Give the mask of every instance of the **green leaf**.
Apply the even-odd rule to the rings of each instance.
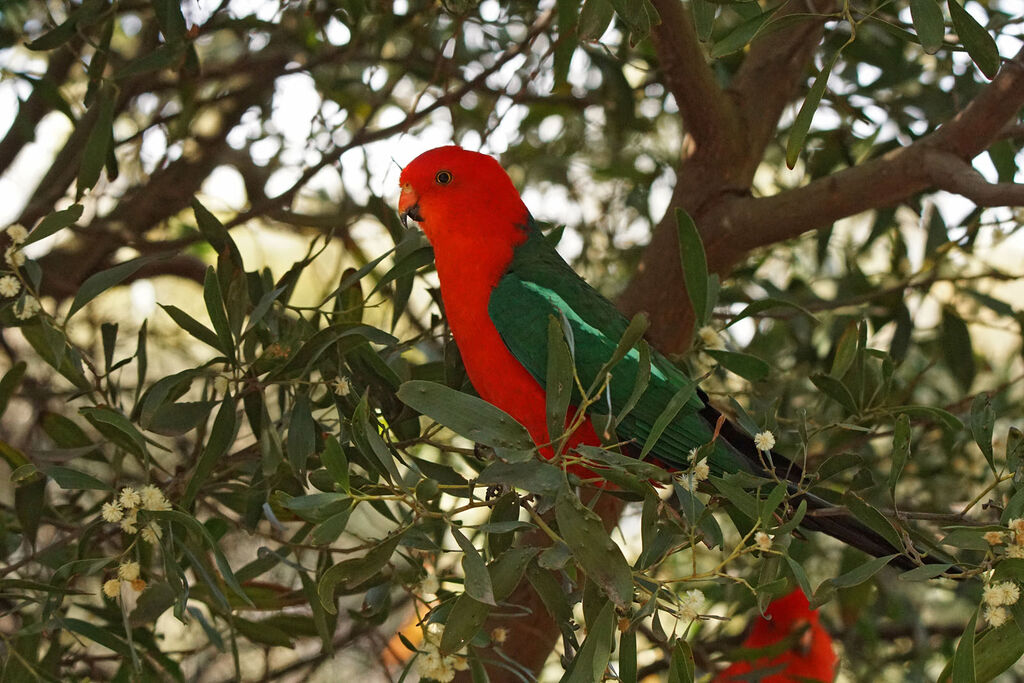
[[[76,35],[76,31],[78,20],[78,16],[73,13],[67,20],[36,39],[26,44],[26,48],[33,51],[45,51],[54,49],[64,44]]]
[[[786,149],[786,163],[788,168],[793,169],[802,150],[814,116],[825,92],[831,71],[839,57],[841,51],[837,51],[823,65],[803,102],[791,128]]]
[[[85,280],[79,288],[65,319],[68,320],[85,305],[101,293],[114,286],[119,284],[136,273],[139,269],[165,257],[160,255],[142,257],[125,262],[94,274]]]
[[[795,303],[780,299],[770,298],[760,299],[749,304],[734,317],[729,322],[725,327],[725,329],[746,318],[758,315],[765,311],[780,308],[790,309],[802,313],[813,321],[818,323],[818,319],[807,309]]]
[[[318,586],[318,595],[325,609],[332,614],[337,612],[334,597],[335,590],[339,585],[347,589],[355,588],[377,574],[391,558],[405,531],[390,536],[373,548],[363,557],[346,560],[328,568],[321,577]]]
[[[735,476],[731,475],[723,478],[711,476],[708,481],[717,490],[746,517],[754,523],[760,518],[757,498],[750,494],[740,485],[736,483]]]
[[[580,11],[577,29],[580,40],[587,41],[595,41],[601,38],[610,24],[614,14],[614,8],[609,0],[585,0]]]
[[[60,466],[55,466],[43,470],[44,473],[55,481],[62,489],[71,490],[100,490],[107,491],[112,490],[110,486],[92,475],[71,468]]]
[[[930,406],[918,405],[905,405],[892,408],[892,411],[898,413],[905,413],[913,418],[924,419],[939,424],[947,431],[951,433],[956,433],[962,430],[964,427],[963,423],[954,415],[942,409]]]
[[[573,660],[572,667],[561,679],[561,683],[597,683],[603,680],[614,644],[615,622],[615,610],[612,602],[605,602],[593,623],[587,625],[587,636]]]
[[[688,643],[683,638],[677,638],[673,647],[667,679],[668,683],[693,683],[695,674],[695,665],[693,653]]]
[[[60,211],[56,211],[48,215],[34,228],[22,244],[22,248],[47,237],[72,224],[80,218],[84,210],[84,206],[80,204],[75,204],[70,207]]]
[[[244,268],[240,253],[229,233],[220,221],[207,209],[197,199],[193,198],[191,205],[197,222],[197,226],[204,239],[214,248],[218,255],[227,255],[230,259],[239,269]]]
[[[696,384],[689,384],[680,388],[667,404],[653,424],[650,434],[645,442],[638,459],[643,460],[655,445],[665,430],[683,407],[692,397],[696,390]]]
[[[1009,623],[997,628],[988,630],[974,641],[975,669],[976,680],[982,683],[987,683],[1006,671],[1020,660],[1024,653],[1024,633],[1016,623]]]
[[[410,407],[467,438],[499,450],[502,455],[508,452],[531,453],[534,449],[534,444],[527,430],[505,412],[485,401],[434,382],[413,379],[402,384],[397,393],[398,398]]]
[[[698,39],[702,42],[707,42],[711,37],[713,31],[715,15],[717,10],[716,5],[709,0],[691,0],[690,6]]]
[[[635,45],[647,37],[653,26],[660,23],[660,18],[657,12],[649,0],[610,0],[618,17],[628,29],[630,33],[630,44]]]
[[[176,510],[166,510],[164,511],[150,511],[146,513],[157,519],[169,520],[180,524],[190,531],[194,536],[204,541],[214,556],[214,560],[224,582],[241,600],[245,605],[254,606],[251,600],[239,583],[226,557],[207,527],[191,516]],[[200,563],[196,562],[194,566],[198,567]],[[211,585],[211,590],[217,587]]]
[[[857,405],[853,395],[845,384],[828,375],[818,374],[810,377],[813,384],[827,396],[838,402],[850,413],[858,413]]]
[[[117,93],[115,89],[109,86],[101,89],[97,98],[90,110],[95,109],[97,113],[93,121],[92,128],[85,144],[79,169],[76,190],[76,201],[84,195],[85,191],[92,188],[98,180],[101,171],[107,160],[107,155],[113,145],[113,132],[112,127]],[[81,120],[80,125],[91,119],[88,115]]]
[[[945,29],[944,17],[938,3],[934,0],[910,0],[909,4],[914,28],[925,52],[929,54],[935,54],[943,44]]]
[[[571,490],[562,487],[556,498],[555,511],[560,535],[572,551],[573,555],[590,579],[600,586],[616,606],[625,609],[632,603],[633,587],[632,572],[618,545],[613,542],[604,528],[599,516],[583,504]]]
[[[852,491],[847,491],[842,497],[843,502],[857,519],[887,540],[896,550],[903,547],[902,539],[890,520]]]
[[[705,325],[709,316],[708,299],[708,268],[704,246],[695,223],[688,213],[680,208],[676,208],[676,217],[678,242],[683,273],[688,297],[695,314],[697,326]]]
[[[895,488],[910,454],[910,441],[911,433],[909,415],[901,414],[897,419],[895,424],[890,469],[888,483],[891,495],[895,496]]]
[[[182,42],[162,44],[151,52],[132,60],[114,73],[114,77],[118,82],[122,82],[132,77],[159,70],[173,68],[180,64],[186,50],[186,45]]]
[[[321,456],[321,460],[328,472],[344,493],[350,493],[350,480],[347,459],[336,437],[332,434],[325,439],[325,445],[324,450]]]
[[[928,564],[904,572],[897,576],[899,580],[912,582],[929,580],[939,576],[953,566],[950,562],[941,564]]]
[[[18,361],[6,372],[0,382],[0,417],[4,414],[8,405],[9,401],[19,386],[27,368],[27,363],[23,361]]]
[[[129,658],[133,657],[131,645],[120,637],[113,634],[112,631],[82,620],[74,618],[64,617],[60,622],[63,627],[69,631],[80,635],[124,657]]]
[[[849,324],[837,344],[835,354],[829,376],[837,380],[841,380],[844,376],[852,364],[856,356],[858,346],[859,334],[859,324],[855,321]]]
[[[849,587],[858,585],[869,579],[884,567],[894,558],[899,555],[892,554],[877,558],[874,558],[863,564],[833,579],[829,579],[826,583],[839,588]]]
[[[758,32],[770,15],[770,13],[759,14],[744,21],[737,26],[722,39],[714,43],[710,51],[711,59],[717,59],[743,49],[747,46]]]
[[[1007,469],[1011,472],[1016,473],[1020,466],[1022,458],[1024,460],[1024,432],[1015,426],[1011,426],[1009,429],[1006,442],[1006,455]],[[3,409],[0,409],[1,414]]]
[[[619,680],[623,683],[637,683],[638,679],[637,660],[637,634],[635,628],[629,628],[620,632],[618,661],[619,667]]]
[[[975,377],[975,363],[971,338],[966,323],[953,309],[948,307],[943,310],[941,329],[942,348],[947,366],[964,391],[969,391]],[[956,4],[956,0],[950,0],[951,5]]]
[[[187,34],[187,26],[181,8],[180,0],[152,0],[153,8],[161,30],[164,35],[165,40],[169,43],[182,42]]]
[[[181,506],[186,509],[190,509],[199,491],[214,470],[217,464],[225,455],[233,443],[237,427],[234,398],[230,395],[225,395],[211,429],[207,442],[200,455],[194,471],[188,480],[181,502]]]
[[[986,29],[956,0],[946,0],[954,29],[971,58],[985,76],[992,80],[1000,68],[1000,58],[995,41]]]
[[[146,441],[142,434],[123,414],[109,407],[101,406],[80,408],[79,412],[99,431],[118,446],[144,460],[148,459],[148,454]]]
[[[380,435],[377,419],[371,415],[368,403],[368,396],[364,395],[353,415],[354,436],[357,444],[363,446],[362,450],[369,450],[368,455],[372,455],[376,461],[381,465],[392,481],[400,481],[400,475],[395,464],[396,454],[389,448]]]
[[[457,527],[451,526],[450,532],[462,550],[463,554],[462,561],[462,566],[465,578],[465,590],[472,598],[487,605],[496,606],[496,602],[489,572],[480,553],[463,533]]]
[[[232,336],[220,287],[215,269],[211,266],[207,268],[204,279],[203,294],[205,305],[219,343],[218,349],[227,356],[234,357],[235,346]]]
[[[179,327],[187,332],[195,338],[220,351],[220,342],[215,332],[196,320],[186,313],[174,305],[166,305],[157,303],[172,319]]]
[[[489,485],[499,484],[520,489],[539,494],[553,494],[561,488],[564,480],[560,469],[547,463],[542,463],[535,460],[509,463],[501,462],[493,462],[480,472],[477,478],[478,483]]]
[[[279,287],[265,293],[257,303],[249,315],[249,319],[241,335],[243,337],[257,325],[265,316],[279,296],[285,291],[286,287]]]
[[[560,321],[550,315],[548,327],[548,351],[545,386],[546,392],[546,415],[549,438],[553,441],[566,432],[566,416],[575,385],[574,362]],[[559,440],[559,452],[563,442]]]
[[[296,472],[305,472],[307,459],[314,453],[316,446],[316,435],[317,425],[312,415],[310,400],[308,395],[300,394],[296,398],[292,408],[286,444],[289,461]]]
[[[977,680],[975,665],[975,635],[978,613],[976,609],[967,624],[958,644],[953,658],[951,674],[952,680],[958,683],[972,683]],[[950,0],[950,4],[954,4],[956,0]]]
[[[971,432],[976,442],[993,472],[996,473],[993,448],[993,435],[995,415],[991,402],[987,394],[981,393],[976,396],[972,403],[970,419]]]
[[[714,349],[707,349],[703,351],[716,360],[722,367],[751,382],[762,381],[770,375],[770,365],[759,358],[748,354]]]

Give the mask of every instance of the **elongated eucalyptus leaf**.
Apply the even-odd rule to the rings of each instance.
[[[690,303],[694,311],[697,325],[705,325],[709,314],[708,303],[708,269],[705,250],[698,230],[692,218],[682,209],[676,209],[676,216],[678,241],[684,278]]]
[[[52,213],[44,218],[31,232],[22,244],[23,247],[43,239],[72,224],[80,218],[84,210],[84,206],[80,204],[75,204],[66,209]]]
[[[791,129],[786,148],[786,163],[788,168],[794,168],[808,134],[812,120],[825,92],[831,71],[840,55],[839,50],[823,65],[802,104]]]
[[[945,32],[944,18],[940,6],[936,0],[910,0],[909,4],[914,28],[917,33],[923,48],[928,54],[935,54],[942,45]]]
[[[632,603],[633,585],[632,572],[619,547],[611,539],[605,530],[598,515],[584,505],[571,490],[563,487],[556,499],[555,511],[560,534],[585,572],[605,593],[614,604],[624,609]]]
[[[125,262],[94,274],[85,280],[79,288],[66,317],[67,321],[85,305],[101,293],[114,286],[119,284],[136,273],[139,269],[164,257],[162,254],[142,257]]]
[[[993,79],[1000,67],[1000,58],[995,41],[989,33],[961,4],[958,0],[946,0],[954,29],[971,58],[986,77]]]

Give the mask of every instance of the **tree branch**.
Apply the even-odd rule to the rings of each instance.
[[[726,91],[738,108],[746,139],[747,164],[743,171],[743,177],[752,178],[763,157],[764,150],[772,139],[784,109],[805,83],[804,75],[822,38],[824,23],[835,11],[835,2],[831,0],[804,0],[790,3],[775,14],[771,21],[787,19],[806,13],[806,19],[783,30],[773,31],[756,39],[751,45],[750,50]]]
[[[926,170],[934,188],[963,196],[978,206],[986,207],[1001,206],[1024,206],[1024,185],[1011,182],[991,183],[970,164],[954,154],[936,149],[925,149],[927,159]]]
[[[733,254],[723,264],[730,267],[749,250],[788,239],[863,211],[895,205],[918,193],[934,187],[960,193],[957,187],[987,200],[995,199],[994,187],[1012,204],[1020,203],[1017,191],[1009,192],[1005,184],[981,188],[978,180],[961,172],[971,158],[988,148],[1024,104],[1024,54],[1024,49],[1004,65],[993,81],[960,113],[932,134],[883,156],[814,181],[805,186],[764,198],[735,198],[723,202],[703,217],[706,234],[712,237],[707,250]],[[960,173],[950,173],[952,159],[961,161]],[[982,206],[998,205],[983,200]]]
[[[714,73],[708,65],[706,56],[701,48],[692,18],[680,0],[652,0],[653,4],[661,19],[661,23],[654,26],[651,35],[667,87],[674,97],[688,132],[697,148],[727,144],[739,145],[743,142],[738,134],[739,122],[736,110],[716,81]]]

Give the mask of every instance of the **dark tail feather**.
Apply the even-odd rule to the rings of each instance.
[[[849,514],[815,515],[816,511],[835,509],[836,506],[817,496],[808,493],[798,494],[796,485],[803,477],[802,468],[794,462],[773,453],[775,475],[790,482],[790,492],[796,494],[792,500],[797,504],[802,500],[807,501],[807,513],[800,523],[800,528],[821,532],[875,557],[881,557],[896,554],[889,564],[903,570],[915,569],[920,565],[909,556],[904,548],[897,548],[885,538]],[[749,465],[754,474],[767,476],[753,439],[726,419],[721,425],[720,435]],[[711,406],[706,395],[700,392],[700,398],[706,404],[700,415],[713,426],[718,424],[721,414]],[[953,562],[930,554],[921,557],[924,564],[944,564]],[[962,569],[954,564],[947,572],[951,574],[962,573]]]
[[[799,526],[808,530],[821,532],[873,556],[882,557],[893,554],[898,554],[888,564],[903,570],[915,569],[920,565],[907,555],[903,549],[896,548],[885,538],[849,514],[837,515],[814,515],[813,511],[833,509],[836,507],[822,499],[810,494],[801,494],[794,501],[805,500],[807,503],[807,513],[801,521]],[[927,564],[938,564],[943,562],[930,556],[923,556],[922,561]],[[951,573],[957,573],[959,568],[950,568]]]

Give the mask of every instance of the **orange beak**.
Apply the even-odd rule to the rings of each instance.
[[[398,207],[403,226],[408,227],[407,223],[410,218],[417,222],[422,222],[423,219],[420,213],[418,202],[420,200],[410,184],[403,184],[401,191]]]

